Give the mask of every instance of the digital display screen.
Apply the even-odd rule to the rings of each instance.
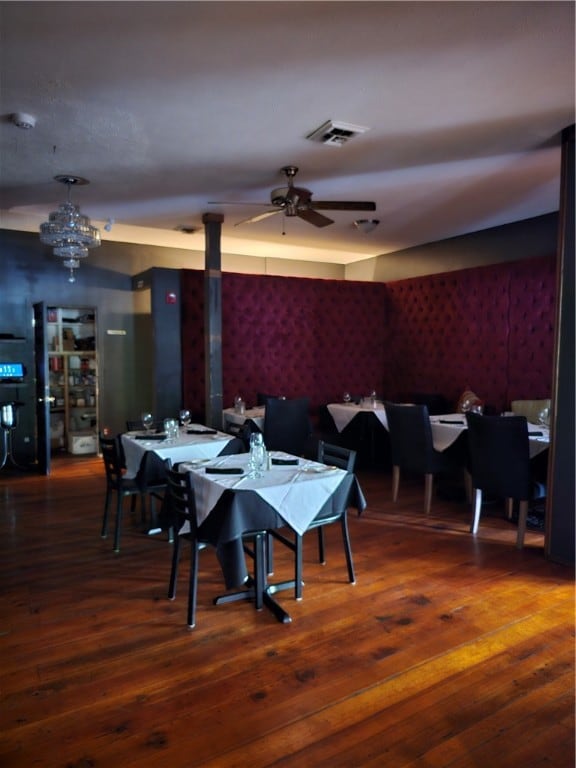
[[[22,363],[4,362],[0,362],[0,381],[4,380],[14,380],[12,379],[20,380],[24,378],[25,372],[24,366]]]

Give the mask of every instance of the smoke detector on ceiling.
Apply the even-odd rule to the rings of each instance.
[[[339,121],[328,120],[316,130],[309,134],[306,138],[316,142],[331,146],[342,146],[354,137],[367,131],[370,128],[362,126],[355,125]]]
[[[28,130],[34,128],[36,124],[36,117],[32,114],[21,112],[16,112],[11,115],[11,120],[14,125],[19,128],[24,130]]]

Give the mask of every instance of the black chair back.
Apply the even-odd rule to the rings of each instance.
[[[439,471],[440,467],[433,445],[432,433],[427,406],[423,404],[396,404],[384,402],[390,437],[392,464],[408,471],[422,474]]]
[[[278,395],[274,395],[266,394],[258,391],[256,398],[256,402],[257,406],[266,406],[268,401],[268,400],[283,399]]]
[[[531,493],[530,455],[527,419],[522,416],[488,416],[467,412],[466,417],[468,428],[468,440],[470,463],[470,471],[473,487],[500,498],[510,498],[518,500],[529,500]]]
[[[129,432],[139,431],[144,432],[145,430],[141,420],[126,420],[126,430]],[[152,425],[151,431],[159,433],[163,431],[163,420],[155,420]]]
[[[100,451],[102,455],[106,476],[107,482],[113,489],[118,489],[122,486],[123,466],[122,456],[119,445],[119,441],[117,437],[109,437],[101,435],[99,439]]]
[[[186,520],[190,526],[190,535],[196,539],[197,533],[197,524],[195,494],[190,477],[190,473],[179,472],[170,466],[169,460],[167,460],[164,469],[165,473],[166,487],[168,498],[168,508],[171,519],[175,526],[181,527]]]
[[[352,473],[354,472],[356,460],[356,451],[337,445],[323,441],[319,441],[318,446],[318,461],[325,464],[338,467]]]
[[[296,399],[268,399],[266,406],[263,434],[265,444],[268,450],[278,450],[299,456],[303,455],[308,445],[312,435],[312,426],[309,413],[309,398],[298,398]]]

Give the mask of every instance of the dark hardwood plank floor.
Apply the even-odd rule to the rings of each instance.
[[[214,552],[201,553],[198,622],[192,631],[185,626],[187,562],[183,562],[176,601],[166,599],[171,547],[164,537],[145,537],[127,512],[120,555],[112,553],[112,540],[99,538],[104,485],[101,459],[77,457],[55,461],[51,478],[4,470],[0,474],[1,623],[0,764],[5,768],[228,768],[235,767],[428,768],[572,768],[574,761],[574,594],[572,569],[545,561],[542,534],[528,532],[524,551],[515,550],[515,530],[497,506],[483,515],[477,539],[468,534],[470,511],[462,502],[434,499],[430,518],[423,516],[423,487],[417,479],[402,482],[398,504],[390,503],[390,475],[364,471],[359,476],[369,505],[362,517],[349,516],[358,584],[349,586],[338,526],[327,531],[327,566],[316,563],[315,532],[305,538],[305,598],[297,603],[287,591],[276,596],[294,617],[290,625],[279,625],[268,611],[256,612],[248,602],[214,607],[211,600],[224,589]],[[288,578],[293,569],[288,553],[276,547],[276,578]]]

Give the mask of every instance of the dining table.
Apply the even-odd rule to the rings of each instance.
[[[366,508],[366,500],[355,475],[345,470],[278,451],[270,451],[268,467],[255,476],[249,466],[249,454],[222,456],[211,460],[200,459],[181,463],[178,470],[190,473],[195,492],[197,521],[200,535],[215,546],[227,589],[241,589],[215,598],[213,603],[220,604],[244,600],[252,600],[258,610],[266,606],[280,622],[291,622],[290,614],[272,598],[276,592],[295,587],[295,580],[271,584],[268,578],[266,548],[271,545],[267,531],[287,527],[302,536],[311,522],[319,514],[342,508],[342,504],[361,512]],[[249,577],[246,561],[244,536],[254,534],[254,578]]]
[[[127,479],[136,477],[141,467],[143,458],[147,452],[152,452],[160,462],[170,458],[173,464],[189,459],[208,459],[213,458],[223,453],[236,453],[244,449],[236,438],[225,432],[213,429],[201,424],[192,424],[180,429],[178,435],[175,439],[169,439],[164,432],[158,433],[139,431],[122,433],[121,439],[126,469],[125,475]]]
[[[453,447],[460,438],[466,439],[464,433],[467,429],[465,413],[449,413],[447,414],[430,416],[433,445],[436,450],[443,452]],[[389,429],[385,408],[382,403],[377,402],[375,406],[362,405],[353,403],[334,403],[327,406],[330,413],[339,432],[342,432],[359,413],[371,412],[387,432]],[[528,423],[528,429],[530,448],[530,456],[533,458],[548,448],[550,441],[549,427]]]
[[[385,468],[390,465],[390,445],[386,415],[382,401],[377,400],[373,402],[371,398],[364,398],[358,402],[328,403],[326,409],[331,417],[338,435],[338,442],[343,445],[356,451],[357,455],[357,467],[373,467],[377,465]]]
[[[223,428],[225,432],[236,432],[238,428],[248,425],[252,431],[263,431],[264,427],[265,410],[265,406],[257,406],[252,408],[237,410],[235,407],[224,409],[222,413],[223,419]]]

